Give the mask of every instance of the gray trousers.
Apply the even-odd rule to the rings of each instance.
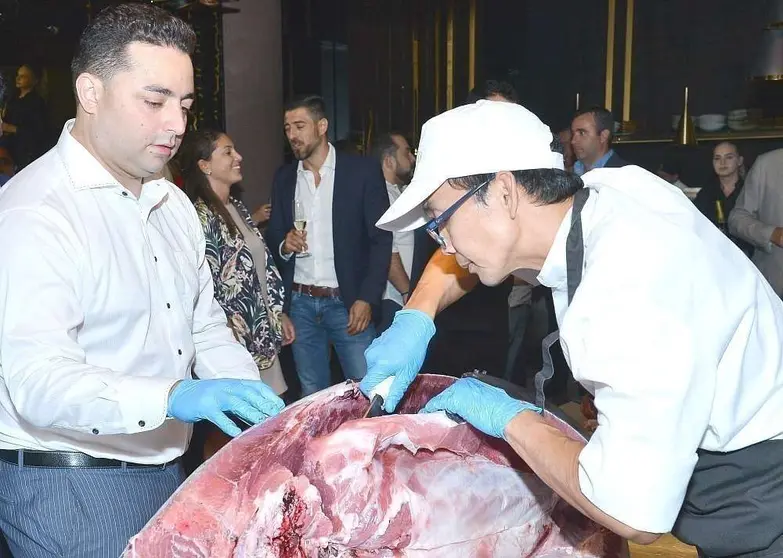
[[[162,468],[95,468],[45,468],[21,466],[0,461],[0,528],[5,536],[14,558],[115,558],[121,555],[129,539],[139,532],[185,479],[180,463]]]

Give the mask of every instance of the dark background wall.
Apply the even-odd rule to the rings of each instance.
[[[263,0],[264,10],[238,2],[226,3],[227,13],[185,11],[181,14],[193,22],[201,37],[198,57],[199,120],[208,125],[229,125],[249,143],[262,125],[251,117],[255,106],[264,116],[262,151],[276,152],[261,163],[248,163],[259,202],[265,197],[268,170],[281,160],[286,145],[274,116],[280,112],[282,95],[315,92],[333,98],[335,135],[362,142],[370,130],[399,129],[415,139],[422,123],[446,107],[446,23],[449,10],[454,10],[454,101],[460,105],[468,90],[468,0],[395,0]],[[768,0],[635,0],[631,117],[643,132],[664,138],[670,135],[671,115],[681,113],[683,86],[691,86],[691,113],[725,112],[734,108],[761,106],[769,113],[783,114],[781,83],[755,84],[748,79],[768,16]],[[523,102],[555,130],[567,126],[574,109],[577,92],[583,106],[604,103],[608,0],[555,1],[533,0],[477,0],[477,84],[487,78],[506,78],[518,88]],[[55,130],[73,113],[68,66],[79,33],[90,15],[114,0],[26,0],[22,2],[0,0],[0,69],[10,72],[28,59],[47,67],[49,101]],[[626,0],[617,0],[613,107],[617,120],[622,118]],[[625,158],[656,168],[666,143],[617,146]],[[741,147],[749,156],[782,145],[775,139],[743,141]],[[413,36],[419,39],[420,87],[416,112],[412,66]],[[440,39],[440,52],[435,48],[436,20]],[[226,102],[233,113],[226,119]],[[256,149],[252,160],[264,156]],[[4,8],[19,4],[16,12]],[[435,87],[438,72],[440,89]]]

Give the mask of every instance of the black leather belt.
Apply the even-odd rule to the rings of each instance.
[[[97,458],[78,452],[49,452],[22,450],[0,450],[0,460],[11,464],[32,467],[65,468],[156,468],[162,469],[177,462],[178,458],[165,464],[157,464],[151,465],[126,462],[103,458]]]

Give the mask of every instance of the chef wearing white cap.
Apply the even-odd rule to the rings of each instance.
[[[394,408],[417,373],[434,330],[433,316],[471,287],[473,274],[490,286],[521,270],[537,270],[539,282],[552,289],[563,351],[575,378],[593,395],[599,413],[597,429],[587,444],[571,440],[545,423],[535,405],[510,398],[505,392],[473,379],[461,379],[426,405],[424,412],[448,410],[484,432],[505,439],[549,486],[584,514],[630,540],[648,544],[669,530],[707,556],[781,556],[783,547],[783,303],[745,255],[697,210],[678,189],[638,167],[593,170],[580,178],[562,171],[562,157],[551,150],[552,133],[531,113],[519,105],[481,100],[434,117],[423,127],[415,175],[410,185],[377,224],[381,228],[404,231],[424,225],[444,250],[430,264],[405,310],[398,313],[391,327],[367,350],[368,372],[360,387],[367,394],[386,377],[396,376],[385,406]]]

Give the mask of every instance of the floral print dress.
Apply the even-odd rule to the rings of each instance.
[[[248,349],[260,371],[268,369],[274,364],[282,343],[282,323],[281,318],[284,296],[282,280],[267,246],[252,220],[249,212],[241,201],[231,198],[230,200],[249,228],[257,234],[266,253],[266,261],[257,263],[265,266],[264,273],[258,273],[251,250],[241,232],[232,233],[222,217],[216,213],[201,199],[197,200],[195,207],[203,228],[206,242],[206,258],[211,268],[214,285],[215,298],[224,310],[230,327],[239,341]],[[259,275],[266,277],[266,288],[260,284]]]

